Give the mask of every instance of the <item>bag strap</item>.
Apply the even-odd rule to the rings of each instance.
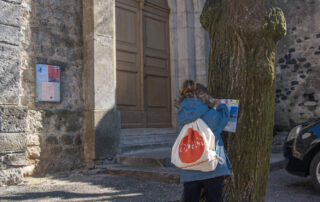
[[[225,163],[224,159],[217,155],[216,156],[217,160],[218,159],[219,164],[221,164],[221,165]]]

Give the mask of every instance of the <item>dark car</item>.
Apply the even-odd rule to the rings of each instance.
[[[291,129],[287,137],[286,142],[284,146],[284,155],[288,161],[286,169],[289,173],[305,177],[310,176],[313,184],[316,190],[320,192],[320,118],[317,118],[304,123],[298,125]]]

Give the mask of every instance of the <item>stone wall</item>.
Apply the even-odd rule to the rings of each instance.
[[[320,105],[319,101],[320,97],[320,23],[320,1],[312,0],[278,0],[280,6],[284,12],[287,22],[287,36],[279,43],[278,48],[276,68],[276,84],[277,82],[276,95],[275,126],[277,130],[287,130],[298,123],[320,116]]]
[[[6,1],[0,0],[0,31],[1,29],[0,36],[0,186],[7,185],[18,184],[22,182],[22,167],[26,165],[26,135],[25,131],[26,127],[27,110],[22,107],[19,103],[19,96],[20,78],[19,67],[20,53],[19,49],[20,41],[21,2],[20,0],[16,0]]]
[[[83,102],[82,95],[82,0],[76,0],[68,1],[60,0],[22,0],[21,39],[21,88],[20,93],[21,105],[28,109],[27,124],[27,153],[28,165],[24,170],[26,174],[31,174],[35,171],[39,174],[70,169],[80,166],[82,149],[81,143],[82,133]],[[61,103],[43,103],[35,102],[35,67],[36,63],[43,64],[57,65],[61,67]]]

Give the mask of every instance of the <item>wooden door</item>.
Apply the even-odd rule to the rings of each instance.
[[[146,4],[145,9],[143,22],[144,26],[144,78],[145,98],[147,118],[147,127],[168,127],[171,123],[171,94],[170,79],[169,56],[169,47],[168,24],[168,14],[166,10],[154,7],[152,5]]]
[[[117,104],[121,114],[121,122],[122,128],[145,127],[171,127],[171,96],[169,58],[168,18],[169,12],[165,0],[116,0],[116,34],[117,40],[116,44],[117,48]]]
[[[142,57],[141,50],[141,38],[140,34],[141,18],[140,4],[133,0],[116,0],[116,43],[117,73],[116,71],[117,79],[117,104],[121,114],[122,127],[145,127],[143,91],[141,88],[142,82],[142,76],[141,61]]]

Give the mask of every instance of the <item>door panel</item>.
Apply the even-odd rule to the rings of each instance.
[[[148,102],[147,103],[147,107],[150,108],[152,107],[157,108],[166,108],[168,105],[168,95],[167,91],[168,87],[168,78],[166,77],[161,77],[157,76],[149,75],[147,80],[146,87],[147,91],[146,94]]]
[[[138,86],[137,82],[138,78],[138,74],[135,72],[118,71],[117,76],[117,89],[118,87],[117,96],[117,101],[118,105],[123,106],[129,106],[136,107],[138,104],[138,97],[139,93],[137,92],[138,90]]]
[[[141,62],[140,58],[141,56],[140,49],[141,45],[140,34],[140,15],[139,4],[133,0],[116,0],[116,26],[117,70],[117,104],[121,114],[122,127],[144,127],[145,123],[144,116],[144,110],[142,97],[141,80]]]
[[[169,48],[168,25],[168,16],[164,10],[155,10],[155,8],[151,6],[146,6],[144,14],[144,56],[145,64],[144,68],[145,92],[145,97],[147,117],[147,127],[171,127],[171,96],[169,62]]]
[[[166,35],[165,22],[157,19],[154,19],[150,17],[147,15],[145,15],[145,20],[146,32],[145,39],[146,37],[145,43],[146,41],[145,47],[147,48],[156,49],[154,50],[166,51],[166,43],[164,43],[166,39]]]

